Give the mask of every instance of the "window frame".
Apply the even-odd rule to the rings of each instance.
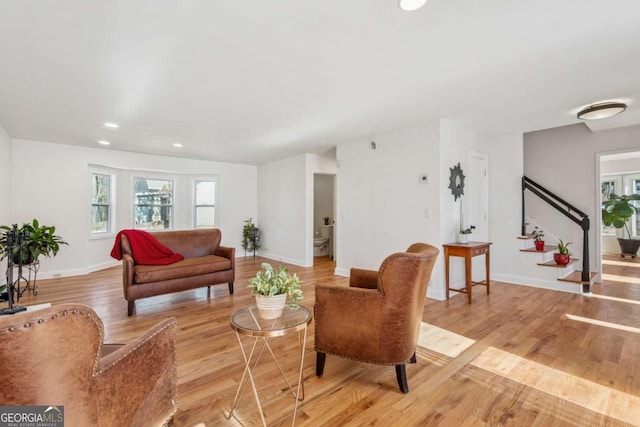
[[[191,224],[193,229],[197,229],[216,228],[218,221],[217,205],[218,193],[218,180],[217,176],[204,176],[200,177],[192,177],[190,181],[191,185],[191,193],[192,197],[191,210]],[[201,182],[210,182],[214,183],[214,200],[213,204],[197,204],[197,184]],[[199,207],[211,207],[214,209],[213,220],[213,225],[211,226],[198,227],[197,211]]]
[[[90,206],[89,231],[90,237],[95,238],[110,236],[114,235],[116,210],[116,176],[110,171],[100,169],[90,168],[89,175],[90,186],[89,190]],[[93,194],[94,176],[105,176],[109,178],[107,203],[99,203],[94,201]],[[93,209],[95,205],[100,207],[107,206],[107,219],[106,221],[107,231],[94,231]]]
[[[131,183],[132,199],[132,228],[141,230],[160,231],[167,231],[175,229],[176,201],[176,195],[177,191],[176,184],[179,181],[173,176],[163,176],[149,173],[151,174],[136,174],[132,175]],[[156,205],[160,207],[169,206],[171,214],[170,213],[169,226],[166,228],[157,228],[139,227],[136,219],[138,207],[141,206],[137,201],[136,182],[139,179],[144,179],[150,181],[164,181],[171,182],[171,204]],[[154,204],[141,204],[153,207],[157,206]]]

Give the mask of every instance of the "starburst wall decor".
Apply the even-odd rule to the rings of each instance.
[[[454,202],[464,194],[464,182],[465,176],[461,167],[459,163],[450,169],[450,183],[448,188],[450,188],[454,197]]]

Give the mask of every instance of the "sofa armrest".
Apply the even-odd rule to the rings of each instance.
[[[352,287],[372,289],[377,289],[378,275],[378,271],[358,269],[353,267],[350,271],[350,279],[349,286]]]
[[[95,390],[98,395],[98,415],[101,425],[163,425],[174,415],[177,409],[176,395],[177,383],[175,342],[176,322],[175,318],[169,318],[157,324],[148,330],[140,337],[102,358],[95,376]]]
[[[132,256],[128,254],[123,254],[122,263],[123,261],[123,287],[125,299],[129,300],[128,299],[128,288],[133,286],[134,278],[134,274],[135,264],[134,260]]]
[[[231,267],[235,272],[235,248],[230,247],[218,246],[214,254],[229,259],[231,262]]]

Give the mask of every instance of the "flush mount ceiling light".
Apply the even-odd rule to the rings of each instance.
[[[405,11],[414,11],[420,8],[426,4],[426,0],[399,0],[398,4],[400,8],[401,9]]]
[[[619,102],[603,102],[605,103],[594,104],[586,107],[577,113],[577,118],[584,120],[593,120],[607,118],[622,112],[626,110],[627,106],[626,104]]]

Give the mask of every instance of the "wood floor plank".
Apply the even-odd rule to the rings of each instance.
[[[305,400],[300,402],[296,424],[300,426],[608,426],[640,425],[640,334],[634,331],[640,327],[640,261],[611,257],[605,260],[603,282],[592,287],[593,297],[494,282],[489,296],[480,287],[473,291],[473,304],[467,304],[466,296],[457,295],[446,301],[427,300],[423,320],[439,333],[416,350],[418,363],[406,365],[410,392],[404,395],[398,390],[394,367],[370,365],[328,355],[323,378],[315,377],[314,322],[310,324],[304,363]],[[38,296],[25,294],[19,304],[79,302],[93,307],[104,322],[107,342],[126,342],[165,317],[177,318],[178,404],[174,425],[193,427],[260,425],[261,421],[250,390],[246,390],[234,417],[226,419],[244,368],[236,337],[228,323],[231,313],[254,302],[247,283],[264,261],[279,264],[265,259],[238,258],[234,296],[222,285],[140,300],[132,317],[127,317],[119,266],[83,276],[38,281]],[[264,359],[255,374],[268,424],[276,426],[292,425],[293,400],[275,365]],[[305,298],[302,304],[312,310],[316,283],[346,285],[348,279],[334,275],[335,263],[320,257],[312,269],[286,265],[301,277]],[[297,363],[297,339],[292,335],[271,341],[275,353],[289,355],[282,366],[290,379],[295,378]],[[446,333],[466,339],[465,344],[447,339]]]

